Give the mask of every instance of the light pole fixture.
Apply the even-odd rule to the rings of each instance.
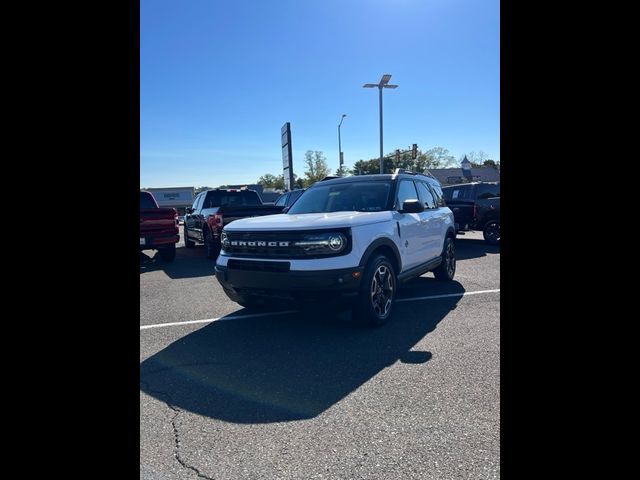
[[[342,174],[343,158],[343,154],[341,148],[341,138],[340,129],[342,122],[347,115],[343,113],[340,122],[338,126],[338,130],[339,148],[339,170]]]
[[[389,81],[392,75],[390,74],[384,74],[378,84],[370,84],[370,83],[363,85],[363,88],[373,88],[377,87],[379,90],[379,106],[380,128],[380,173],[383,174],[383,117],[382,96],[382,92],[383,88],[390,88],[394,89],[398,87],[398,85],[392,85],[388,84]]]

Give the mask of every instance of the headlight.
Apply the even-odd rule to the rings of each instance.
[[[227,233],[223,231],[220,238],[222,247],[224,248],[229,246],[229,241]]]
[[[337,254],[343,251],[347,248],[348,240],[344,234],[337,232],[326,232],[328,233],[310,234],[305,236],[303,240],[295,242],[294,246],[301,247],[308,255]]]

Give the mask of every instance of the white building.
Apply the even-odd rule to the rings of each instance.
[[[142,191],[146,191],[152,194],[160,207],[172,207],[177,209],[179,215],[185,215],[185,211],[186,207],[190,207],[193,203],[195,196],[195,187],[166,187],[164,188],[153,188],[141,189]]]

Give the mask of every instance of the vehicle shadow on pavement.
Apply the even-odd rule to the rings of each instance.
[[[482,257],[488,254],[500,254],[500,246],[498,245],[494,246],[487,243],[484,240],[460,237],[456,237],[456,260],[464,260]]]
[[[410,351],[426,335],[455,307],[461,297],[457,296],[425,301],[400,302],[395,305],[394,315],[388,324],[377,328],[357,325],[350,321],[350,314],[300,313],[220,320],[212,323],[178,340],[140,364],[140,382],[142,391],[177,408],[215,419],[242,424],[290,421],[314,418],[367,382],[385,368],[399,361],[408,364],[425,364],[431,359],[431,352]],[[463,293],[464,289],[459,282],[448,283],[447,293]],[[432,295],[432,291],[424,290],[422,296]],[[240,314],[255,313],[245,309]]]
[[[161,270],[165,272],[167,276],[173,279],[192,278],[198,277],[211,276],[215,274],[214,270],[215,262],[206,258],[206,251],[204,246],[197,246],[188,249],[181,246],[176,247],[176,258],[171,262],[162,260],[158,252],[148,251],[140,253],[140,274],[148,272]]]

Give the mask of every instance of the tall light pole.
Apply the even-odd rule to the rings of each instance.
[[[339,169],[340,173],[342,173],[343,159],[343,154],[341,148],[341,143],[340,128],[343,120],[347,115],[343,113],[340,122],[338,126],[338,130],[339,148]]]
[[[384,74],[378,84],[367,84],[363,85],[363,88],[379,88],[379,106],[380,128],[380,173],[383,173],[383,118],[382,95],[382,88],[390,88],[394,89],[398,87],[398,85],[389,85],[388,83],[392,75],[390,74]]]

